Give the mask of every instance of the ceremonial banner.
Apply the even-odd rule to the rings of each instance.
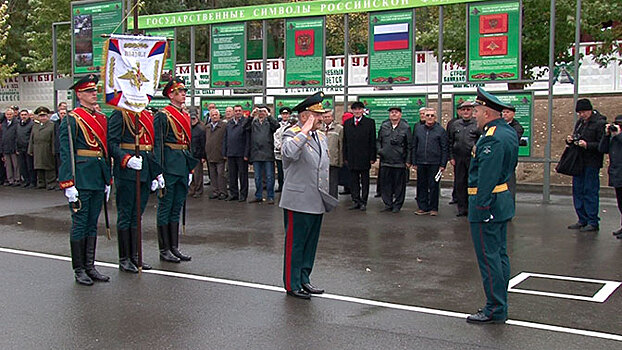
[[[236,24],[212,25],[211,29],[212,33],[211,38],[210,66],[211,70],[210,75],[210,87],[215,88],[240,87],[244,87],[245,68],[246,56],[246,23],[234,23]]]
[[[165,59],[168,46],[166,38],[160,37],[131,36],[123,35],[114,35],[104,44],[104,55],[105,67],[102,73],[102,79],[104,87],[105,103],[117,109],[122,109],[137,112],[141,111],[147,106],[157,90]]]
[[[468,5],[467,81],[512,80],[520,79],[521,33],[521,0],[510,0],[508,1],[491,1],[472,4]]]
[[[324,49],[325,20],[323,16],[317,18],[313,18],[290,20],[286,19],[285,62],[285,87],[293,87],[320,86],[324,84],[324,66],[325,62]]]
[[[369,47],[369,85],[392,85],[414,83],[414,70],[412,42],[413,20],[413,14],[412,10],[396,12],[376,12],[370,14],[369,31],[369,38],[370,42]]]
[[[412,130],[415,124],[419,122],[419,108],[427,106],[427,98],[425,95],[403,96],[386,96],[376,95],[374,96],[359,96],[358,101],[362,102],[369,113],[368,116],[374,120],[376,125],[376,132],[379,130],[381,123],[389,118],[389,113],[388,108],[393,107],[401,107],[402,111],[402,118],[407,122]]]

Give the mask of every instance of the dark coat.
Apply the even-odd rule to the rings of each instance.
[[[233,118],[226,124],[225,134],[223,140],[222,152],[224,157],[249,157],[246,153],[247,147],[249,140],[249,134],[245,125],[249,120],[245,118],[241,118],[239,122],[236,124]]]
[[[12,154],[16,153],[17,135],[17,125],[19,122],[19,118],[14,117],[12,120],[10,125],[8,125],[8,121],[6,119],[2,124],[2,154]]]
[[[224,162],[223,151],[223,142],[227,125],[227,122],[221,121],[216,124],[216,126],[212,131],[211,122],[205,126],[204,140],[205,150],[206,159],[210,162]]]
[[[358,125],[355,125],[355,118],[351,118],[346,121],[344,125],[344,139],[343,146],[344,158],[350,170],[366,170],[371,168],[371,163],[376,160],[376,143],[375,120],[363,116]]]
[[[24,121],[20,120],[17,126],[17,151],[21,153],[26,153],[28,150],[29,143],[33,125],[33,121],[29,118]]]
[[[376,143],[381,166],[404,168],[406,167],[406,163],[410,163],[410,154],[412,137],[408,123],[402,118],[396,128],[393,128],[390,120],[385,120],[381,125]]]
[[[446,131],[439,123],[436,123],[431,127],[424,125],[415,128],[412,146],[412,164],[417,165],[438,165],[441,167],[445,167],[449,157],[448,137]]]
[[[261,124],[258,119],[254,119],[246,123],[246,127],[250,134],[250,142],[247,146],[247,154],[250,162],[261,161],[275,161],[274,150],[274,134],[279,127],[279,123],[275,118],[268,116]]]
[[[449,125],[447,130],[449,143],[449,159],[454,159],[458,157],[465,158],[470,158],[472,149],[475,144],[478,140],[482,132],[478,129],[476,119],[471,117],[468,121],[461,118],[456,120]]]
[[[599,151],[603,153],[608,153],[610,159],[608,171],[609,177],[608,185],[615,188],[622,187],[622,134],[618,134],[617,136],[613,136],[604,134],[599,144]]]
[[[581,148],[581,154],[585,167],[602,168],[603,162],[603,153],[600,152],[598,148],[603,135],[606,120],[599,112],[594,111],[591,117],[584,121],[581,119],[577,120],[574,128],[573,137],[579,140],[583,140],[588,144],[586,149]]]
[[[205,148],[205,125],[199,122],[192,126],[191,133],[192,134],[191,149],[193,157],[197,159],[206,159]]]
[[[520,140],[522,137],[524,133],[524,129],[516,119],[514,119],[509,123],[508,124],[516,131],[519,141],[519,146],[520,144]]]

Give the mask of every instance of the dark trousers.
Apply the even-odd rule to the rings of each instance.
[[[160,226],[168,225],[170,223],[179,223],[181,210],[186,199],[188,188],[188,176],[177,176],[165,173],[164,175],[165,183],[165,195],[159,199],[157,214],[157,225]]]
[[[338,199],[338,193],[339,175],[340,167],[330,166],[329,169],[329,194],[334,197]]]
[[[487,223],[475,222],[470,223],[472,239],[487,301],[483,311],[486,316],[491,316],[495,319],[503,319],[507,318],[507,289],[510,276],[510,265],[509,258],[507,254],[507,221],[503,222],[491,222]]]
[[[380,191],[385,206],[394,209],[401,209],[405,200],[406,186],[406,170],[403,168],[380,166],[379,177],[382,180],[376,185],[382,188]]]
[[[136,202],[136,182],[122,179],[115,180],[116,190],[117,222],[117,229],[126,230],[137,227]],[[144,212],[147,204],[150,192],[150,183],[146,182],[141,182],[140,191],[141,199],[141,217]]]
[[[621,214],[622,216],[622,187],[616,187],[615,190],[616,198],[619,211]],[[622,219],[621,221],[621,228],[622,226]]]
[[[283,169],[283,165],[282,160],[277,160],[279,159],[275,160],[275,161],[277,169],[277,179],[278,189],[281,190],[282,190],[283,186],[284,176]]]
[[[339,185],[343,186],[345,191],[350,191],[350,186],[351,182],[350,175],[350,171],[347,165],[344,164],[340,169],[339,172]]]
[[[87,237],[97,237],[97,224],[105,196],[104,189],[95,191],[93,190],[84,190],[78,189],[78,197],[81,203],[81,209],[74,213],[71,209],[72,217],[72,226],[70,236],[70,241],[75,241],[84,239]],[[54,169],[45,171],[54,174]]]
[[[284,209],[285,244],[284,245],[284,263],[283,276],[284,286],[287,291],[297,290],[301,289],[303,283],[310,283],[310,275],[313,268],[323,215],[324,214],[310,214]]]
[[[455,162],[454,187],[456,191],[456,195],[458,211],[460,213],[464,213],[468,212],[468,174],[470,162],[471,159],[468,157],[456,157]]]
[[[587,224],[598,227],[600,218],[598,217],[599,205],[599,191],[600,187],[599,174],[599,168],[585,167],[583,173],[578,176],[573,176],[572,184],[573,184],[572,190],[574,207],[578,217],[578,221],[583,224]]]
[[[189,195],[196,195],[200,196],[203,194],[204,186],[204,163],[200,160],[197,165],[193,171],[193,179],[189,187]],[[211,182],[211,177],[210,180]]]
[[[351,194],[352,200],[355,204],[366,205],[367,203],[369,191],[369,169],[362,170],[358,170],[350,169],[351,190]]]
[[[34,187],[36,184],[36,173],[34,170],[34,160],[33,156],[29,155],[25,152],[19,152],[18,159],[20,168],[20,172],[23,179],[26,184],[32,184]]]
[[[376,196],[381,195],[382,191],[382,187],[383,180],[382,182],[383,175],[381,169],[379,169],[376,180]]]
[[[228,157],[227,162],[228,162],[229,176],[229,192],[231,196],[242,199],[246,199],[248,194],[248,162],[242,157]]]
[[[434,180],[439,169],[439,165],[417,165],[417,203],[420,210],[427,211],[438,211],[439,197],[439,192],[440,184]]]

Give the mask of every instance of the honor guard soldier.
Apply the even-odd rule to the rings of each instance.
[[[510,274],[510,265],[507,253],[507,222],[514,216],[515,208],[512,195],[508,188],[508,182],[516,167],[518,160],[518,140],[515,130],[501,118],[502,110],[510,107],[482,89],[478,88],[474,114],[478,126],[482,131],[482,135],[477,142],[473,150],[469,169],[468,186],[469,219],[472,238],[487,300],[485,307],[467,318],[468,323],[504,323],[507,318],[507,291]]]
[[[313,266],[324,212],[332,210],[337,204],[337,199],[329,195],[329,156],[326,136],[317,131],[322,128],[324,110],[322,104],[324,93],[318,92],[303,101],[293,109],[299,114],[299,122],[284,132],[281,151],[284,171],[284,185],[279,206],[284,209],[285,240],[284,255],[284,269],[283,278],[287,295],[308,300],[311,294],[320,294],[325,291],[315,287],[309,282]]]
[[[163,95],[170,99],[170,104],[159,111],[154,118],[154,128],[155,138],[154,153],[158,163],[163,168],[163,177],[166,188],[163,196],[159,198],[159,203],[157,213],[157,225],[160,259],[165,261],[177,263],[181,261],[190,261],[192,257],[182,254],[178,249],[180,212],[185,202],[189,186],[192,180],[192,171],[198,162],[190,153],[191,135],[191,125],[190,116],[182,110],[182,106],[185,102],[187,88],[181,78],[173,78],[164,88]]]
[[[140,171],[140,194],[141,216],[144,212],[150,192],[164,187],[164,181],[160,167],[157,163],[153,152],[154,132],[153,116],[148,110],[143,110],[138,117],[138,124],[139,156],[135,156],[136,128],[135,121],[136,114],[132,112],[115,110],[108,121],[108,144],[111,156],[114,160],[113,172],[116,188],[117,222],[117,228],[119,255],[119,269],[125,272],[138,273],[138,243],[136,196],[136,171]],[[142,263],[142,268],[146,270],[152,269],[150,265]]]
[[[75,92],[80,106],[69,113],[61,122],[59,133],[61,165],[59,171],[59,183],[69,201],[72,212],[72,225],[70,239],[72,262],[76,281],[80,284],[87,285],[92,285],[94,281],[108,282],[110,278],[101,274],[94,267],[97,236],[97,224],[102,206],[109,198],[111,178],[107,146],[107,123],[106,116],[95,111],[94,107],[97,103],[97,89],[98,77],[92,74],[82,78],[71,87]]]

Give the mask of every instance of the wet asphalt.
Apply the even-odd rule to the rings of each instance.
[[[0,315],[0,348],[101,348],[309,349],[619,349],[622,344],[622,287],[616,289],[603,303],[509,292],[509,319],[543,325],[564,327],[565,331],[536,329],[515,324],[478,326],[467,324],[460,315],[475,312],[485,301],[466,219],[455,217],[455,207],[448,205],[450,189],[442,189],[440,214],[436,217],[415,216],[414,189],[409,188],[404,209],[398,214],[379,212],[384,206],[379,198],[370,198],[367,212],[348,211],[349,197],[340,195],[340,206],[333,212],[325,215],[312,280],[315,285],[325,288],[330,298],[314,298],[310,301],[292,299],[279,290],[282,284],[283,214],[278,206],[209,200],[206,192],[202,199],[188,198],[186,235],[181,237],[181,250],[193,256],[191,263],[174,264],[159,262],[155,232],[155,196],[151,196],[143,221],[145,260],[157,270],[182,273],[178,275],[145,273],[138,275],[122,273],[113,265],[100,267],[100,271],[111,276],[111,282],[88,287],[75,285],[69,261],[0,251],[2,311]],[[601,198],[601,230],[597,233],[582,233],[565,228],[576,220],[570,196],[553,196],[551,203],[542,204],[540,194],[518,193],[516,218],[508,225],[508,249],[513,277],[523,272],[622,282],[622,240],[615,239],[610,232],[619,228],[620,218],[614,198]],[[26,252],[36,252],[69,257],[70,215],[62,192],[0,187],[0,247]],[[595,294],[604,284],[531,277],[516,288],[589,297]],[[112,198],[109,205],[113,236],[110,242],[105,238],[103,212],[100,218],[97,261],[116,264],[117,244],[115,235],[116,209]],[[259,284],[249,287],[201,279],[202,276]],[[428,308],[431,314],[400,307],[404,305]],[[596,336],[575,334],[583,330],[599,332]],[[343,300],[343,296],[361,298],[354,302]],[[376,306],[368,300],[389,303]],[[455,313],[444,317],[442,310]]]

